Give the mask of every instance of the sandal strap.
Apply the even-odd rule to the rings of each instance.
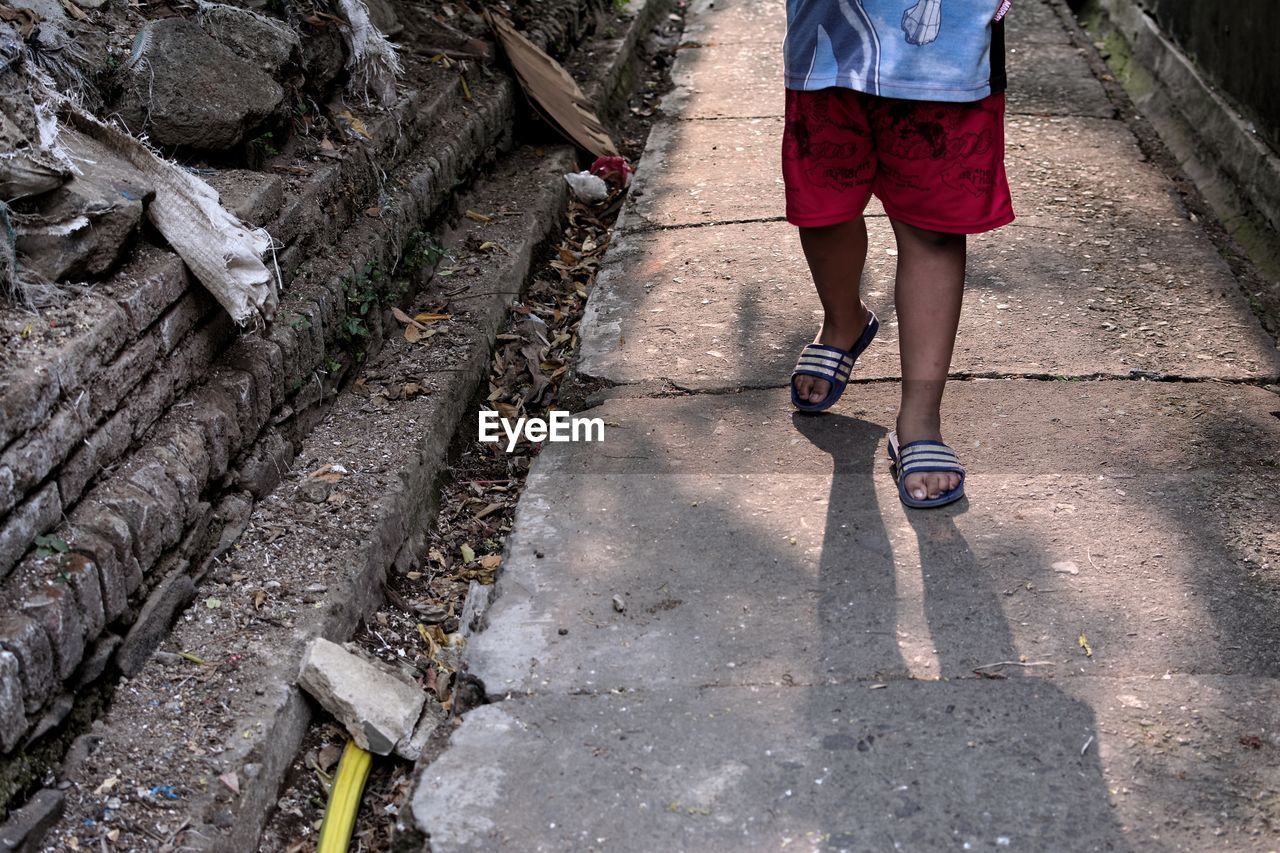
[[[846,383],[854,366],[854,358],[848,353],[837,348],[819,344],[810,343],[803,348],[792,375],[808,375],[834,382]]]
[[[953,449],[944,443],[930,440],[920,440],[898,449],[897,465],[900,477],[915,473],[944,472],[960,474],[962,478],[966,472]]]

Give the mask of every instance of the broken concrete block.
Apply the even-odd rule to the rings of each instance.
[[[180,146],[205,150],[221,150],[240,144],[280,109],[285,96],[282,87],[251,60],[244,59],[206,33],[197,22],[177,17],[149,22],[135,39],[118,111],[132,133],[148,135],[152,143],[163,146]]]
[[[424,690],[387,673],[377,666],[322,638],[311,640],[304,657],[298,683],[345,726],[358,746],[376,754],[385,755],[407,749],[421,715],[426,697]]]
[[[423,711],[418,723],[408,741],[401,747],[396,750],[398,754],[411,761],[419,760],[429,738],[447,718],[447,713],[436,699],[427,695]]]

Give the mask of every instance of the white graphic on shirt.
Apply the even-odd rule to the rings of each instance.
[[[938,37],[941,25],[941,0],[922,0],[905,11],[902,18],[901,26],[905,33],[906,41],[910,44],[921,46],[931,43]]]

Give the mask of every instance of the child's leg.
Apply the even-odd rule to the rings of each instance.
[[[799,229],[801,242],[824,312],[824,319],[815,341],[845,350],[851,348],[864,331],[870,316],[860,297],[860,284],[867,251],[867,233],[864,219],[860,216],[852,220],[827,227]],[[821,402],[829,391],[830,383],[823,379],[803,375],[794,379],[798,396],[813,403]]]
[[[966,239],[964,235],[928,231],[891,219],[898,246],[895,302],[899,329],[900,352],[903,381],[897,429],[900,446],[921,439],[941,440],[940,408],[960,317],[966,261]],[[906,492],[919,499],[936,497],[959,485],[959,475],[952,473],[911,474],[906,481]]]

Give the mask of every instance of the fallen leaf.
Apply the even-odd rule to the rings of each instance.
[[[494,217],[480,213],[470,209],[469,209],[463,215],[468,219],[482,223],[491,223]]]
[[[497,569],[501,564],[502,560],[500,555],[486,555],[479,558],[479,565],[484,568],[489,569]]]
[[[309,473],[307,477],[330,483],[337,483],[347,474],[351,472],[342,465],[338,464],[327,464]]]
[[[464,562],[469,563],[476,559],[475,553],[472,547],[465,543],[460,546],[460,552]]]
[[[240,792],[240,788],[238,776],[234,771],[229,771],[217,777],[223,784],[237,796]]]
[[[482,519],[496,511],[505,507],[505,504],[499,503],[490,503],[474,515],[476,520]]]
[[[104,780],[94,791],[94,795],[101,795],[106,793],[113,789],[120,781],[119,777],[115,776],[111,776]]]
[[[253,600],[254,609],[259,611],[267,599],[267,593],[263,590],[259,590],[254,593]]]
[[[424,312],[414,315],[413,319],[417,322],[422,323],[428,323],[451,319],[451,314],[443,313]]]
[[[341,111],[336,115],[346,121],[348,125],[353,131],[366,139],[372,139],[364,122],[360,119],[355,117],[350,111]]]
[[[405,327],[404,334],[405,340],[410,343],[416,343],[420,341],[428,339],[436,334],[436,330],[427,329],[420,324],[416,323]]]
[[[1078,644],[1083,650],[1086,656],[1091,658],[1093,654],[1092,650],[1086,635],[1081,633],[1078,639]]]

